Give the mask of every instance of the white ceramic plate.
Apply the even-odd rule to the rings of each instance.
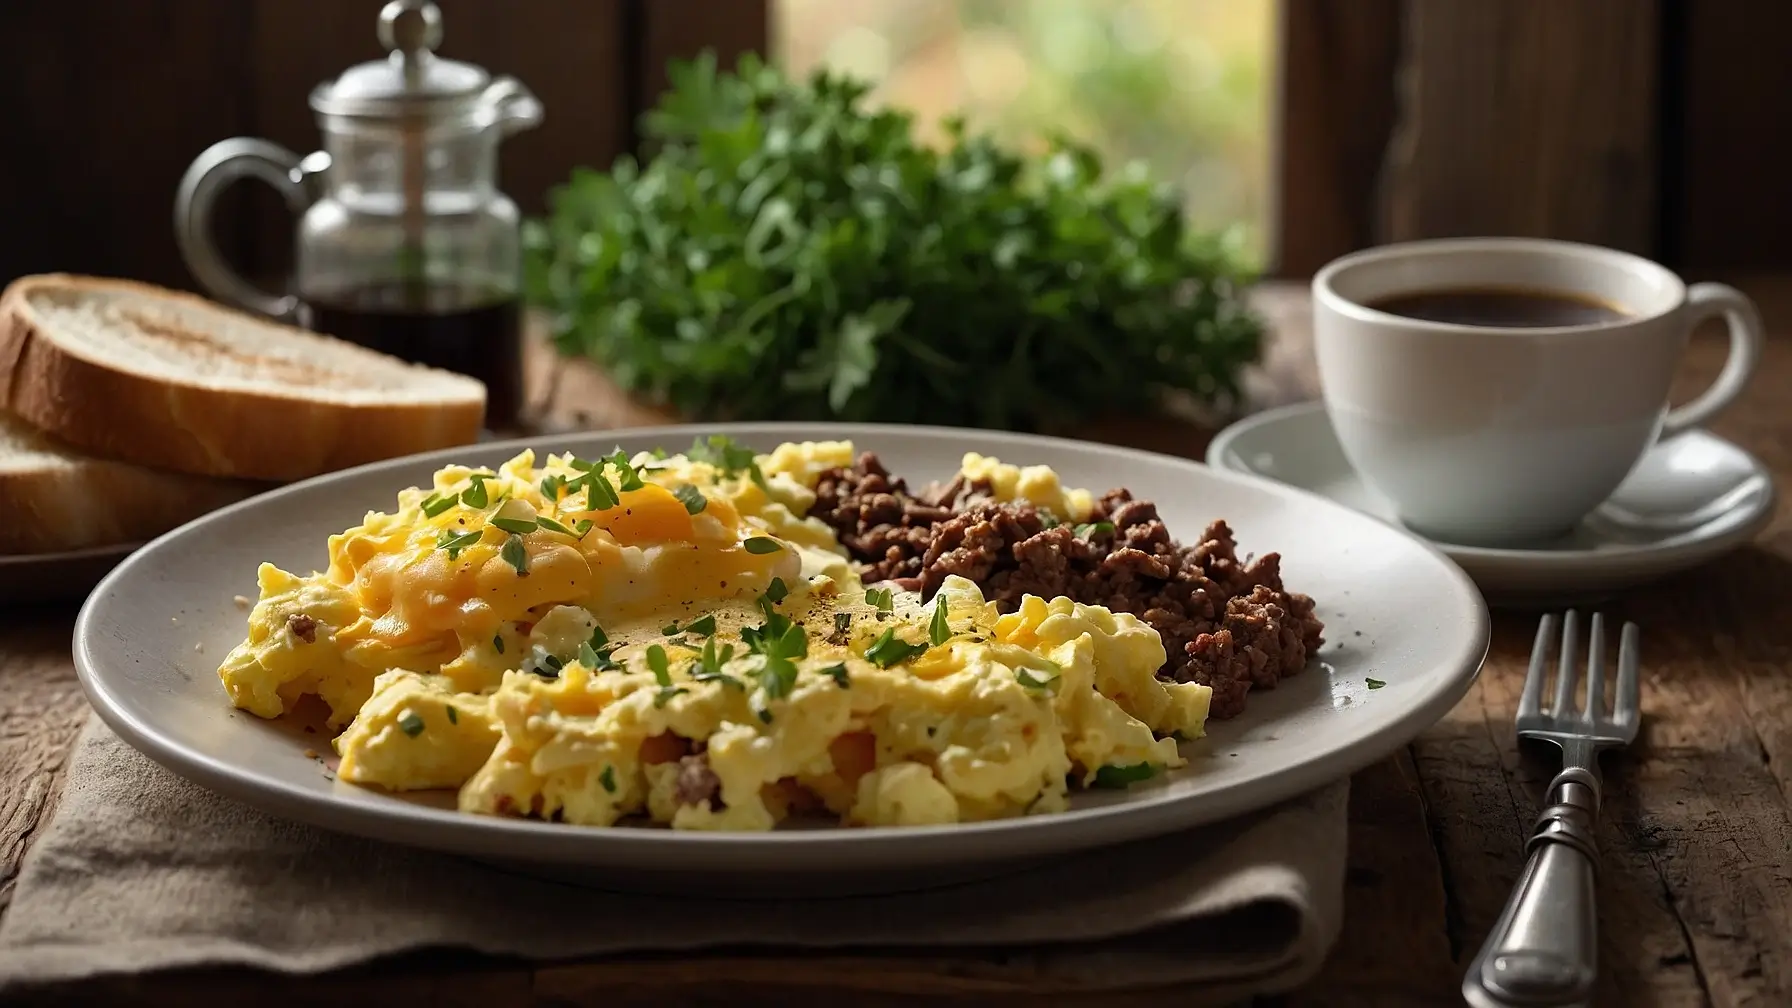
[[[83,598],[111,570],[128,555],[140,547],[140,542],[52,553],[0,555],[0,603],[66,602]]]
[[[1491,548],[1438,543],[1437,547],[1463,567],[1494,604],[1530,608],[1584,604],[1704,563],[1751,540],[1772,518],[1776,495],[1771,473],[1746,451],[1712,433],[1695,429],[1654,445],[1605,503],[1567,536],[1529,548]],[[1397,525],[1393,505],[1363,481],[1348,463],[1321,402],[1283,407],[1246,418],[1222,431],[1210,444],[1206,461],[1215,468],[1271,478],[1320,495]]]
[[[1243,717],[1210,724],[1208,738],[1184,745],[1191,766],[1122,792],[1082,795],[1065,814],[943,827],[791,830],[765,834],[709,834],[636,828],[605,829],[458,814],[436,802],[402,798],[328,779],[289,730],[230,707],[215,675],[216,664],[245,633],[245,613],[231,597],[255,595],[255,566],[263,560],[305,572],[324,564],[326,536],[354,524],[450,460],[494,466],[524,446],[589,454],[610,449],[683,448],[698,428],[674,427],[544,438],[463,448],[366,466],[288,486],[223,509],[156,540],[116,569],[92,594],[76,626],[74,652],[83,685],[97,711],[125,740],[180,775],[269,812],[340,831],[542,869],[550,866],[727,885],[746,876],[805,876],[826,888],[863,887],[865,876],[916,871],[938,880],[956,868],[983,871],[1235,816],[1323,785],[1386,755],[1439,718],[1466,692],[1485,654],[1490,623],[1482,598],[1462,571],[1427,544],[1348,508],[1265,480],[1220,473],[1186,460],[1078,442],[986,432],[908,426],[746,424],[705,427],[765,450],[784,440],[848,438],[915,483],[950,476],[971,449],[1017,463],[1052,465],[1072,484],[1102,490],[1121,485],[1156,503],[1173,533],[1190,538],[1217,516],[1234,524],[1242,552],[1281,551],[1288,585],[1318,598],[1328,642],[1309,668],[1274,691],[1254,694]]]

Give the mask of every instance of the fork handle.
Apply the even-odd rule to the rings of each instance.
[[[1529,861],[1505,909],[1465,980],[1463,993],[1472,1003],[1491,1006],[1555,1006],[1583,1004],[1590,998],[1596,974],[1595,829],[1598,814],[1599,786],[1597,778],[1589,769],[1573,765],[1555,776],[1548,793],[1550,803],[1540,814],[1527,845]]]

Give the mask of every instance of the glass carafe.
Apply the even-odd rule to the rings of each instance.
[[[190,269],[210,294],[229,302],[404,358],[473,375],[487,384],[487,427],[502,431],[516,424],[522,404],[519,211],[497,185],[497,151],[503,137],[541,122],[542,106],[519,81],[434,55],[441,36],[441,15],[428,0],[393,0],[380,14],[380,36],[390,58],[355,67],[315,89],[310,99],[323,135],[323,150],[303,158],[269,141],[244,138],[223,141],[204,152],[189,170],[176,199],[176,233]],[[295,270],[285,294],[266,293],[228,266],[211,239],[211,210],[218,192],[244,176],[275,184],[301,217],[296,235]]]

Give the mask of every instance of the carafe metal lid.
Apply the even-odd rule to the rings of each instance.
[[[449,115],[480,97],[492,78],[482,67],[437,56],[434,51],[443,36],[441,12],[431,0],[391,0],[380,12],[378,31],[380,41],[389,51],[389,57],[352,66],[334,81],[321,83],[310,95],[312,109],[324,115],[373,118],[436,117]]]

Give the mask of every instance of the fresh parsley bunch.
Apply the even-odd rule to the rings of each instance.
[[[1241,300],[1241,270],[1219,236],[1190,233],[1175,195],[1131,172],[1105,179],[1094,152],[1062,141],[1037,158],[1022,157],[953,122],[944,151],[916,144],[909,114],[861,109],[866,84],[824,72],[797,83],[750,56],[727,74],[708,55],[671,68],[672,88],[642,122],[654,155],[643,164],[622,156],[607,175],[581,169],[552,195],[550,216],[526,228],[529,298],[550,311],[561,350],[592,356],[624,389],[694,419],[843,419],[1057,430],[1096,414],[1150,410],[1165,390],[1181,390],[1210,405],[1237,396],[1240,371],[1259,354],[1261,326]]]

